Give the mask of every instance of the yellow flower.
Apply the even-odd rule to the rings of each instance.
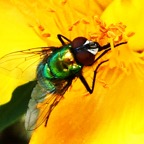
[[[0,27],[0,42],[1,40],[0,48],[1,46],[0,57],[1,57],[8,53],[20,50],[31,48],[33,47],[44,46],[45,44],[40,38],[36,36],[34,32],[28,27],[26,22],[22,15],[17,9],[10,1],[11,0],[5,0],[7,1],[2,0],[4,1],[0,1],[0,18],[1,22]],[[14,74],[11,75],[10,72],[5,73],[4,69],[2,69],[1,63],[0,65],[0,81],[1,81],[0,85],[1,89],[0,96],[0,105],[5,103],[9,101],[11,98],[12,93],[15,88],[19,85],[26,82],[25,78],[22,80],[16,79],[16,77],[13,77]]]
[[[87,95],[84,86],[78,79],[74,81],[71,88],[66,93],[63,100],[59,104],[52,112],[49,119],[47,127],[44,127],[44,124],[37,128],[33,133],[30,144],[54,144],[58,143],[63,144],[67,143],[68,144],[104,144],[108,143],[113,144],[144,144],[144,119],[143,114],[144,110],[143,106],[144,98],[143,99],[144,92],[143,88],[144,82],[144,55],[143,48],[144,44],[143,37],[143,27],[144,21],[141,16],[143,11],[143,2],[139,0],[127,0],[123,1],[115,0],[112,3],[108,2],[109,3],[102,5],[104,3],[93,0],[91,1],[82,0],[76,1],[75,0],[49,1],[42,0],[38,2],[31,1],[31,3],[27,1],[20,3],[16,1],[18,7],[29,20],[29,26],[49,45],[53,45],[57,46],[60,45],[56,37],[58,33],[62,34],[71,39],[79,36],[83,36],[89,39],[98,41],[102,46],[109,42],[112,48],[111,52],[104,56],[100,61],[110,58],[110,60],[99,68],[97,75],[96,83],[94,92],[90,95]],[[87,77],[88,82],[91,83],[93,72],[98,63],[97,63],[90,67],[84,68],[84,76]],[[114,49],[113,46],[123,41],[127,41],[128,36],[131,36],[130,31],[135,32],[135,35],[129,39],[127,45],[122,45]],[[106,24],[101,21],[96,15],[100,15]],[[110,3],[107,9],[104,8]],[[125,30],[125,25],[126,27],[126,33]]]

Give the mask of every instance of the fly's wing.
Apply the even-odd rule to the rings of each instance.
[[[33,130],[37,128],[42,124],[44,123],[45,126],[47,126],[48,120],[50,115],[52,111],[60,101],[63,97],[64,94],[67,90],[71,84],[72,83],[72,79],[70,80],[63,80],[59,82],[58,83],[56,81],[55,84],[57,83],[57,86],[54,89],[50,90],[49,91],[41,87],[39,83],[36,86],[33,91],[31,96],[31,100],[29,102],[28,108],[25,120],[25,126],[27,130]]]
[[[55,47],[41,47],[37,48],[32,48],[27,50],[23,50],[10,53],[0,58],[0,77],[1,85],[0,103],[4,103],[1,100],[5,99],[5,97],[10,98],[14,89],[18,86],[28,82],[35,79],[36,77],[36,73],[38,64],[45,58],[46,58],[56,49],[58,49]]]
[[[48,57],[50,53],[51,53],[57,48],[53,47],[41,47],[37,48],[33,48],[25,50],[18,51],[7,54],[0,58],[0,73],[3,73],[5,75],[9,75],[19,79],[21,78],[25,78],[25,76],[30,75],[29,77],[31,77],[33,80],[35,77],[35,75],[36,69],[40,61],[42,61],[43,58],[47,56]],[[29,80],[31,79],[27,79]]]
[[[35,88],[34,87],[33,91],[31,95],[31,98],[28,105],[28,108],[25,119],[25,128],[28,130],[32,130],[36,128],[37,127],[38,127],[37,125],[39,125],[43,123],[45,119],[46,114],[44,114],[45,110],[46,112],[48,108],[47,105],[49,103],[55,99],[55,95],[53,95],[54,91],[55,90],[48,91],[40,86],[38,83]],[[42,107],[37,105],[41,103],[46,100],[48,102],[44,102]],[[38,118],[39,117],[40,117],[39,124],[36,125],[37,120]],[[41,113],[40,111],[41,109]],[[41,107],[43,108],[40,108]]]

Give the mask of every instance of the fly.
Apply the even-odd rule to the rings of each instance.
[[[71,85],[73,81],[76,77],[80,79],[87,91],[91,94],[93,93],[98,68],[104,63],[109,60],[105,60],[99,63],[94,71],[92,83],[92,87],[90,87],[82,73],[83,66],[91,66],[103,56],[110,50],[110,44],[105,45],[101,47],[98,42],[91,41],[83,37],[77,37],[72,41],[62,35],[58,34],[57,36],[62,45],[61,47],[46,47],[36,48],[15,52],[6,55],[0,59],[0,64],[4,65],[5,63],[15,59],[14,56],[17,59],[21,59],[21,61],[17,61],[16,66],[10,69],[11,71],[15,68],[19,69],[23,72],[31,67],[35,63],[28,63],[24,70],[22,70],[22,63],[30,60],[38,56],[35,65],[37,66],[36,71],[36,77],[37,83],[35,87],[32,92],[30,101],[29,101],[27,113],[26,112],[25,126],[27,130],[32,130],[40,126],[43,122],[47,127],[48,120],[50,115],[52,111],[57,105],[63,97],[65,93]],[[128,42],[123,42],[114,46],[116,47],[123,44],[125,44]],[[95,59],[96,54],[101,51],[103,52]],[[7,70],[7,67],[3,69]]]

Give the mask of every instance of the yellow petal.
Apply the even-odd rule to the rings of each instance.
[[[94,15],[101,15],[101,14],[105,8],[110,2],[110,0],[105,2],[92,0],[91,1],[83,0],[76,1],[70,0],[60,0],[59,2],[55,0],[49,0],[33,1],[29,1],[23,0],[25,1],[19,1],[13,0],[15,4],[25,16],[26,19],[28,20],[29,24],[33,29],[43,40],[47,42],[48,45],[55,45],[57,46],[59,44],[56,38],[57,33],[58,34],[62,34],[70,39],[74,38],[78,35],[83,35],[87,32],[87,28],[92,29],[89,25],[89,23],[87,26],[83,27],[79,29],[74,26],[79,24],[82,22],[86,22],[91,20]],[[71,28],[74,28],[74,32],[71,31]]]
[[[44,144],[51,143],[77,143],[75,144],[84,143],[115,143],[127,143],[128,141],[132,142],[133,130],[139,128],[134,126],[135,121],[129,122],[132,117],[132,113],[131,109],[137,111],[137,109],[140,113],[144,110],[139,111],[139,107],[133,103],[135,100],[135,95],[134,93],[140,91],[139,95],[143,93],[140,92],[144,81],[143,73],[142,68],[144,63],[142,59],[136,54],[131,51],[128,47],[124,46],[120,46],[117,51],[116,55],[112,55],[109,63],[101,67],[98,72],[97,77],[97,81],[94,93],[88,96],[84,95],[86,91],[82,83],[78,80],[74,82],[70,91],[65,94],[65,98],[60,103],[54,110],[51,115],[47,127],[41,126],[34,131],[32,138],[30,142],[32,144],[40,143]],[[92,77],[94,68],[97,64],[91,69],[84,69],[85,76],[90,77],[89,82],[90,84],[92,81]],[[137,88],[131,83],[134,81],[136,82]],[[130,113],[130,117],[124,117],[128,112]],[[136,70],[134,69],[135,63],[138,64]],[[75,26],[79,27],[80,26],[76,22]],[[93,23],[89,22],[93,27]],[[110,32],[109,35],[114,36]],[[43,136],[43,140],[39,138]],[[130,56],[128,61],[127,58],[128,56]],[[93,29],[95,33],[95,28]],[[112,30],[112,27],[109,29]],[[116,34],[119,35],[119,33]]]
[[[137,48],[136,45],[129,44],[130,47],[124,45],[117,48],[111,55],[110,62],[102,66],[99,70],[97,76],[97,82],[95,86],[95,90],[93,94],[86,96],[84,94],[85,90],[82,84],[79,80],[73,83],[71,90],[65,94],[65,99],[62,100],[59,105],[55,108],[50,117],[49,122],[47,127],[41,126],[35,130],[31,140],[29,144],[43,143],[41,144],[54,143],[59,143],[63,144],[67,143],[84,144],[82,143],[91,144],[99,143],[106,144],[104,143],[117,144],[136,144],[134,143],[143,144],[144,142],[144,135],[143,137],[144,127],[143,123],[144,119],[143,114],[144,110],[143,105],[143,100],[144,70],[144,63],[142,55],[132,52],[131,48]],[[108,10],[105,13],[106,21],[110,23],[115,22],[123,21],[116,15],[115,18],[111,16]],[[88,69],[84,69],[85,75],[90,77],[89,82],[90,84],[92,80],[93,70],[92,68],[88,73]],[[120,11],[122,7],[114,7],[110,6],[111,10],[115,10]],[[135,32],[135,28],[134,30],[131,26],[127,29]],[[125,17],[125,13],[120,17]],[[44,139],[40,139],[41,136]],[[116,14],[114,11],[113,14]]]
[[[63,144],[68,143],[68,144],[73,143],[77,144],[81,143],[92,144],[98,143],[125,144],[137,143],[142,144],[144,141],[142,134],[144,132],[143,117],[142,115],[144,111],[143,104],[143,95],[144,75],[143,68],[144,64],[137,64],[137,70],[132,63],[127,67],[129,71],[126,73],[122,68],[116,67],[112,69],[110,68],[108,62],[98,70],[97,79],[94,93],[90,95],[84,95],[86,91],[82,83],[78,80],[74,82],[70,91],[65,94],[65,97],[53,111],[50,117],[47,127],[41,126],[34,131],[30,144],[34,144],[39,143],[43,144],[54,143],[59,143]],[[89,75],[93,76],[93,71],[89,72]],[[90,79],[89,82],[90,83],[92,79]]]
[[[144,2],[141,0],[116,0],[111,3],[111,4],[105,11],[102,15],[103,20],[108,24],[118,22],[123,22],[126,26],[127,24],[127,31],[131,32],[130,31],[135,33],[135,34],[129,41],[129,45],[133,50],[137,51],[144,50],[144,42],[142,36],[143,38],[144,31],[143,27],[144,23],[144,20],[142,16],[143,14],[143,8]]]
[[[9,53],[15,51],[26,49],[34,47],[42,46],[46,45],[27,25],[25,19],[24,21],[23,17],[15,7],[8,1],[0,1],[0,21],[1,19],[0,28],[0,41],[1,41],[0,45],[1,49],[0,53],[0,57],[4,56],[4,55]],[[11,74],[11,71],[5,73],[5,71],[1,65],[0,63],[0,86],[1,90],[0,99],[0,104],[3,104],[9,101],[11,98],[12,93],[15,88],[19,85],[26,82],[32,80],[29,75],[29,79],[28,81],[27,78],[22,77],[21,79],[16,79],[14,75],[17,75],[15,74]]]
[[[57,40],[56,35],[59,33],[69,37],[69,39],[74,38],[78,35],[83,35],[83,30],[79,29],[76,29],[77,32],[72,33],[69,31],[70,27],[74,25],[76,21],[80,20],[83,21],[83,16],[88,17],[92,14],[101,14],[103,10],[108,4],[111,0],[103,2],[97,2],[93,0],[90,3],[88,7],[88,2],[86,0],[76,1],[78,2],[72,1],[58,1],[60,2],[54,1],[44,1],[46,0],[38,1],[18,1],[12,0],[12,2],[8,0],[2,0],[0,3],[0,16],[1,22],[0,27],[1,37],[0,35],[1,41],[1,50],[0,57],[11,52],[30,48],[44,46],[48,45],[49,46],[60,45],[59,41]],[[16,83],[15,85],[11,84],[14,83],[6,80],[10,78],[4,78],[5,76],[1,75],[2,79],[1,83],[1,87],[5,85],[11,85],[10,89],[5,92],[5,88],[1,91],[6,94],[1,96],[0,103],[3,104],[10,100],[12,91],[16,88],[15,87],[28,81],[29,80],[33,80],[31,79],[32,72],[30,76],[22,77],[22,80],[15,79]],[[87,7],[91,10],[87,13]],[[0,72],[4,73],[0,67]],[[11,74],[6,73],[5,75],[10,75],[11,78]],[[46,4],[49,3],[49,5]]]
[[[117,1],[119,0],[113,2],[103,15],[104,20],[108,23],[122,22],[128,26],[128,31],[136,32],[135,36],[130,39],[129,46],[123,45],[113,50],[111,54],[102,58],[102,60],[110,57],[110,61],[101,66],[97,74],[95,89],[92,95],[85,95],[86,91],[82,83],[78,80],[73,82],[71,89],[63,96],[65,97],[53,111],[50,117],[47,127],[41,126],[35,130],[31,139],[30,144],[47,144],[51,143],[53,144],[57,143],[66,144],[64,143],[73,144],[96,144],[94,143],[103,144],[109,143],[112,144],[144,144],[144,127],[143,123],[144,119],[143,115],[144,111],[143,104],[143,97],[144,93],[143,89],[144,81],[144,62],[143,53],[139,54],[132,51],[132,49],[137,50],[143,50],[142,31],[143,20],[138,17],[142,14],[142,1]],[[54,1],[51,1],[52,5],[49,5],[49,12],[51,16],[48,22],[46,20],[49,15],[41,10],[37,13],[38,19],[41,20],[36,23],[34,16],[34,23],[32,23],[30,18],[30,25],[41,38],[49,44],[55,40],[57,44],[56,33],[62,33],[71,39],[77,36],[83,35],[81,36],[89,37],[89,33],[94,32],[93,35],[97,31],[92,16],[97,15],[96,11],[103,13],[94,5],[96,1],[91,1],[89,10],[88,7],[88,2],[84,0],[82,4],[78,1],[61,1],[58,3]],[[84,69],[84,74],[90,84],[92,81],[93,72],[97,65],[97,62],[93,67]],[[75,8],[75,4],[80,5],[76,11],[80,13],[76,14],[74,8]],[[110,30],[108,34],[112,37],[115,36]],[[70,19],[66,19],[70,12]],[[67,9],[68,4],[70,4],[71,8]],[[40,10],[36,6],[36,11]],[[142,23],[138,23],[139,18]],[[119,40],[119,36],[115,38]],[[41,3],[45,5],[46,7],[46,3]],[[90,8],[90,15],[88,14]],[[51,29],[53,25],[54,29]]]

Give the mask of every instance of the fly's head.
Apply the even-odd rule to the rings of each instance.
[[[100,47],[100,45],[96,42],[90,41],[88,40],[84,37],[78,37],[76,38],[71,42],[72,50],[77,61],[81,64],[85,66],[91,65],[93,64],[95,59],[95,55],[96,55]]]

